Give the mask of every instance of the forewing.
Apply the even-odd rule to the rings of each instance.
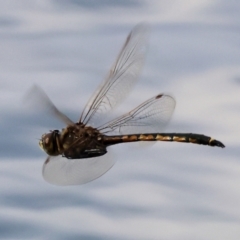
[[[43,178],[49,183],[56,185],[78,185],[86,183],[98,178],[107,172],[114,164],[113,159],[109,153],[105,155],[100,157],[71,160],[60,156],[56,157],[48,157],[43,165],[42,172]]]
[[[30,99],[31,100],[31,104],[35,104],[36,102],[36,107],[38,108],[42,108],[46,110],[63,122],[67,125],[71,125],[74,124],[66,115],[59,111],[46,94],[39,86],[35,85],[34,85],[25,96],[25,101],[26,101]]]
[[[175,107],[175,100],[170,95],[160,94],[146,101],[128,113],[105,124],[97,128],[102,132],[109,135],[116,134],[132,134],[145,133],[158,132],[162,131],[170,119]]]
[[[144,62],[146,52],[147,44],[147,35],[148,29],[147,25],[139,24],[132,30],[128,36],[124,45],[116,61],[112,67],[106,79],[100,86],[95,93],[90,99],[82,113],[80,120],[80,122],[94,126],[97,118],[102,114],[107,112],[111,110],[122,101],[124,100],[127,95],[131,90],[135,84],[138,78],[139,74]]]

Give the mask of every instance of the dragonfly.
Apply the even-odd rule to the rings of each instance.
[[[53,114],[65,123],[66,127],[61,130],[54,130],[42,135],[38,145],[49,155],[43,165],[42,172],[43,177],[47,182],[57,185],[78,185],[86,183],[98,178],[104,174],[113,166],[114,162],[113,157],[108,153],[108,147],[117,144],[144,141],[166,141],[199,144],[224,148],[224,144],[214,138],[200,134],[190,133],[167,133],[161,132],[169,121],[176,105],[175,99],[170,95],[162,93],[155,96],[147,100],[129,112],[106,123],[100,124],[98,120],[102,118],[124,100],[136,83],[144,63],[147,48],[148,28],[147,24],[139,24],[130,32],[115,62],[111,68],[107,76],[102,83],[97,89],[86,105],[77,124],[70,119],[57,108],[40,88],[36,86],[34,91],[41,98],[41,102],[45,102],[51,110]]]

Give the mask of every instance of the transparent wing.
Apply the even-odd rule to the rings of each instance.
[[[147,45],[147,36],[148,28],[145,24],[140,24],[135,27],[130,33],[127,38],[125,43],[115,63],[110,70],[108,77],[106,79],[100,86],[95,93],[90,99],[82,113],[79,122],[80,122],[94,126],[96,118],[112,109],[123,100],[131,90],[136,82],[143,65],[145,57]]]
[[[66,115],[59,111],[46,94],[39,86],[35,85],[28,91],[28,92],[25,97],[25,101],[31,99],[31,104],[35,105],[35,102],[37,108],[41,107],[48,111],[49,112],[54,116],[59,119],[67,125],[69,125],[74,124],[72,120],[69,119]]]
[[[109,153],[105,155],[100,157],[82,159],[72,160],[59,156],[57,157],[48,157],[43,165],[42,172],[43,178],[48,182],[55,185],[78,185],[86,183],[98,178],[107,172],[114,164],[113,159]]]
[[[174,98],[168,95],[160,94],[146,101],[128,113],[105,124],[97,128],[102,132],[109,135],[114,134],[131,134],[144,133],[159,132],[163,130],[163,129],[169,121],[174,110],[176,104]]]

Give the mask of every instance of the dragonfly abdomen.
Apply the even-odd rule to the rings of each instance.
[[[134,142],[141,141],[164,141],[181,142],[199,144],[212,146],[216,146],[224,148],[225,146],[219,141],[212,138],[211,137],[199,134],[187,133],[147,133],[145,134],[138,134],[124,135],[108,136],[104,136],[103,140],[104,144],[109,145],[107,146],[112,145],[120,143]]]

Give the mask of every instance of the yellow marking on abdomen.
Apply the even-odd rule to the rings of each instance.
[[[167,136],[157,135],[155,139],[161,141],[170,141],[173,139],[169,136]]]
[[[186,142],[186,138],[184,137],[180,137],[174,136],[173,139],[173,141],[182,142]]]
[[[197,139],[189,138],[189,142],[194,143],[198,143],[198,140]]]
[[[121,137],[121,139],[123,142],[127,142],[136,141],[138,140],[137,135],[129,135],[131,136],[127,135],[125,135]]]
[[[128,136],[127,135],[123,135],[125,136],[122,136],[121,140],[122,138],[122,141],[124,141],[128,140]]]
[[[209,143],[212,143],[210,142],[215,141],[215,139],[211,138],[210,137]]]
[[[122,141],[125,142],[136,141],[137,140],[137,136],[136,135],[128,136],[130,135],[125,135],[121,137]]]
[[[150,134],[148,135],[143,134],[138,137],[139,140],[148,141],[155,140],[154,136]]]
[[[137,141],[138,140],[137,135],[133,135],[128,138],[132,141]]]

